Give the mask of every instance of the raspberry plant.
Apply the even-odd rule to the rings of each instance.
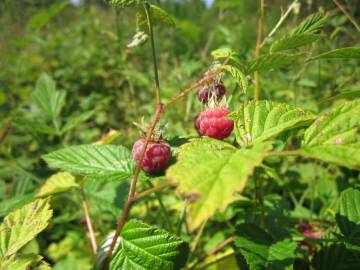
[[[223,269],[356,269],[360,267],[359,252],[360,200],[359,181],[349,182],[340,194],[335,206],[327,207],[330,214],[316,219],[311,212],[305,224],[297,215],[304,210],[294,194],[288,191],[297,211],[291,216],[287,213],[290,209],[278,194],[271,193],[273,180],[283,185],[287,164],[277,170],[275,165],[284,160],[305,160],[309,163],[334,164],[340,168],[349,168],[357,175],[360,168],[360,99],[340,104],[320,115],[287,104],[261,99],[260,74],[275,69],[284,68],[300,62],[306,64],[325,59],[360,59],[360,47],[343,48],[315,55],[308,51],[306,46],[322,38],[322,31],[326,24],[326,14],[318,13],[310,16],[285,37],[272,38],[283,19],[266,38],[261,39],[263,12],[260,4],[259,29],[255,60],[243,61],[231,48],[221,48],[212,52],[213,64],[199,76],[199,80],[167,100],[162,97],[158,69],[154,29],[154,25],[172,27],[175,23],[163,9],[146,1],[124,0],[109,0],[108,2],[118,7],[137,10],[137,30],[128,48],[135,49],[148,41],[153,62],[156,107],[145,136],[134,143],[132,153],[127,148],[112,143],[117,134],[111,131],[95,144],[72,146],[54,151],[43,156],[49,167],[62,170],[49,178],[38,192],[37,199],[6,216],[0,228],[0,269],[51,269],[42,257],[34,254],[24,254],[19,251],[47,226],[53,214],[49,203],[56,194],[76,190],[83,204],[85,222],[94,254],[94,269],[145,269],[149,270],[206,269],[223,261]],[[115,228],[105,239],[99,239],[92,224],[85,184],[103,181],[130,181],[129,193]],[[199,137],[154,138],[155,128],[168,108],[192,92],[199,89],[199,101],[205,104],[204,112],[199,112],[194,124]],[[64,93],[55,90],[55,84],[44,75],[40,80],[34,97],[53,125],[51,132],[59,136],[78,123],[87,120],[93,112],[87,113],[61,126],[58,120],[64,101]],[[160,207],[167,222],[167,228],[160,228],[160,224],[148,224],[133,218],[132,207],[151,194],[157,195]],[[167,215],[167,210],[158,193],[166,189],[185,201],[176,230]],[[222,239],[211,249],[206,252],[198,247],[205,229],[217,229],[219,224],[226,225]],[[221,105],[227,80],[236,80],[244,99],[228,108]],[[148,189],[138,190],[146,182]],[[50,132],[41,126],[37,127],[43,131]],[[98,240],[104,240],[98,247]],[[236,259],[236,264],[228,258]]]

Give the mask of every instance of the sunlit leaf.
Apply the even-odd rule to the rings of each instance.
[[[65,172],[61,172],[56,174],[55,174],[48,178],[41,188],[37,195],[37,197],[43,197],[62,192],[66,191],[72,188],[79,188],[80,186],[76,183],[75,179],[76,178],[69,173]]]
[[[275,41],[272,45],[271,47],[271,51],[274,52],[285,50],[293,49],[306,45],[310,44],[316,41],[321,37],[320,35],[310,34],[295,34],[297,35],[292,35]]]
[[[232,113],[229,117],[235,121],[235,133],[238,143],[243,146],[254,144],[273,138],[285,131],[300,127],[305,127],[311,124],[314,120],[316,116],[311,113],[290,105],[268,101],[252,101],[240,105],[239,109]]]
[[[360,59],[360,47],[346,47],[348,48],[343,48],[337,49],[330,51],[322,53],[318,55],[312,57],[311,60],[326,59]]]
[[[298,34],[309,33],[314,34],[312,33],[317,33],[322,30],[327,22],[327,17],[325,14],[321,13],[315,13],[317,14],[312,14],[307,17],[298,27],[294,29],[293,34]]]
[[[251,61],[247,63],[247,71],[248,73],[252,73],[256,71],[268,71],[274,69],[281,68],[289,66],[293,64],[299,59],[302,54],[298,54],[292,55],[293,54],[276,53],[272,53],[274,54],[270,54],[264,55],[255,60]]]
[[[163,270],[180,270],[184,265],[186,263],[189,249],[187,243],[180,238],[165,231],[136,220],[130,220],[125,225],[121,233],[120,244],[111,261],[110,270],[136,270],[140,269]]]
[[[48,163],[50,167],[58,168],[64,170],[86,176],[96,177],[110,179],[124,180],[128,178],[133,174],[135,166],[128,149],[122,146],[110,145],[81,145],[79,146],[74,146],[55,151],[43,156],[44,160]]]
[[[355,100],[336,107],[331,113],[318,118],[306,131],[304,135],[304,139],[302,143],[302,154],[305,156],[318,159],[325,161],[352,168],[360,168],[360,136],[359,132],[360,124],[360,100]]]
[[[220,68],[230,73],[233,78],[235,78],[238,84],[244,93],[246,93],[248,85],[248,82],[246,77],[244,73],[237,68],[233,66],[228,65],[224,65]]]
[[[35,90],[32,96],[37,106],[41,111],[45,115],[50,119],[54,119],[58,117],[65,103],[66,92],[62,91],[56,91],[56,83],[46,74],[42,74],[37,81]]]
[[[48,222],[52,215],[52,211],[50,208],[49,199],[39,199],[6,216],[3,222],[0,226],[0,259],[11,255],[15,253],[31,240],[39,233],[47,227]]]
[[[253,172],[254,168],[260,164],[265,154],[271,147],[266,144],[258,144],[250,149],[238,149],[224,142],[211,139],[199,139],[181,146],[177,163],[168,169],[167,173],[167,177],[178,184],[177,192],[189,196],[191,202],[189,212],[189,225],[191,230],[194,230],[206,220],[214,215],[216,211],[224,211],[230,203],[236,200],[238,196],[237,193],[242,191],[246,184],[248,176]]]

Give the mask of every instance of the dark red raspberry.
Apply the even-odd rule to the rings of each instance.
[[[309,224],[303,224],[299,226],[298,229],[302,234],[304,237],[308,238],[317,239],[321,238],[322,234],[322,232],[321,231],[315,232],[313,226],[312,226]],[[309,254],[314,254],[316,250],[316,246],[308,241],[304,240],[302,241],[300,241],[300,246],[302,246],[306,249],[308,250]]]
[[[155,142],[150,142],[148,143],[141,169],[148,174],[156,174],[162,172],[166,167],[171,156],[171,150],[169,145],[163,141],[159,141]],[[133,159],[138,163],[139,163],[141,156],[142,149],[144,144],[144,139],[139,139],[141,140],[136,141],[134,145],[133,144],[132,155]]]
[[[211,92],[210,87],[211,86],[205,85],[198,91],[198,97],[200,101],[204,104],[206,104],[211,96]],[[214,94],[216,96],[216,100],[219,101],[224,95],[226,91],[226,89],[222,81],[220,81],[215,85],[215,89]]]
[[[200,136],[206,136],[221,140],[226,138],[230,135],[232,131],[235,123],[231,120],[226,118],[230,111],[226,108],[209,108],[200,114],[195,120],[195,126]]]

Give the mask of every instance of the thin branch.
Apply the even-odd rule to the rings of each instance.
[[[349,14],[345,8],[345,7],[342,6],[337,0],[333,0],[333,1],[336,5],[343,13],[355,27],[360,33],[360,27],[355,18],[352,17],[351,14]]]
[[[104,266],[104,269],[107,269],[109,261],[111,257],[117,240],[129,214],[132,206],[136,199],[136,187],[144,158],[147,146],[150,140],[156,124],[159,119],[160,115],[162,111],[162,105],[156,107],[156,111],[154,115],[151,123],[148,129],[143,147],[140,158],[138,165],[137,163],[135,174],[133,180],[131,181],[130,192],[129,190],[128,200],[125,206],[122,214],[119,219],[117,227],[109,249],[107,255]]]
[[[86,224],[89,234],[90,241],[92,246],[93,253],[96,254],[97,250],[97,244],[94,231],[91,220],[89,212],[89,206],[84,190],[82,186],[80,189],[80,191],[82,199],[82,205],[83,207]]]
[[[211,266],[218,263],[223,260],[235,255],[235,251],[234,250],[230,250],[230,252],[223,255],[217,258],[213,261],[212,261],[200,266],[199,270],[207,269]]]
[[[255,53],[255,58],[258,59],[260,55],[261,43],[263,29],[264,11],[264,0],[259,0],[259,11],[258,26],[257,37]],[[255,72],[254,77],[254,100],[258,100],[260,95],[260,79],[259,72]]]
[[[153,59],[155,83],[156,91],[156,99],[157,105],[161,104],[160,89],[160,84],[159,79],[157,62],[155,46],[154,37],[153,26],[151,13],[151,9],[149,4],[147,2],[145,5],[144,3],[145,12],[147,17],[147,21],[149,30],[151,45],[151,50]]]
[[[215,71],[206,75],[201,79],[189,87],[182,91],[176,96],[171,99],[163,105],[163,109],[165,110],[166,109],[171,105],[180,99],[186,96],[194,89],[200,86],[213,78],[217,75],[219,71]]]
[[[155,195],[158,201],[160,208],[161,211],[166,222],[169,232],[172,232],[172,224],[169,218],[169,216],[162,199],[161,195],[159,193],[155,193]],[[154,186],[150,180],[147,180],[147,182],[153,189],[154,187]]]
[[[161,183],[155,186],[140,193],[136,195],[136,201],[143,199],[145,197],[146,197],[151,194],[166,188],[172,185],[171,184],[170,182],[163,182],[165,183]]]
[[[215,254],[221,250],[228,245],[234,242],[235,241],[235,237],[233,236],[231,237],[230,237],[221,243],[220,243],[217,245],[211,250],[203,256],[199,258],[197,262],[193,264],[191,268],[188,270],[194,270],[196,267],[198,265],[206,259],[206,258]]]
[[[268,38],[272,37],[285,20],[293,9],[295,8],[298,3],[298,0],[294,0],[291,5],[290,4],[287,10],[281,17],[278,22],[275,26],[270,32],[264,39],[262,43],[261,42],[261,47],[263,46]]]

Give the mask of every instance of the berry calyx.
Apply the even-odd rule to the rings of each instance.
[[[170,159],[171,155],[171,150],[169,145],[160,139],[159,141],[152,141],[148,143],[145,153],[141,169],[145,172],[149,174],[156,174],[162,172],[166,167]],[[138,165],[140,162],[141,154],[145,140],[141,139],[137,141],[133,146],[132,153],[132,157]]]
[[[217,107],[219,108],[208,108],[198,116],[195,120],[195,127],[198,132],[200,136],[206,136],[217,139],[222,140],[230,136],[234,126],[234,122],[231,120],[225,117],[230,113],[229,109],[225,108]]]
[[[206,104],[213,95],[216,101],[220,101],[224,95],[226,91],[226,89],[222,81],[220,81],[212,85],[204,85],[198,92],[198,97],[201,103]]]

